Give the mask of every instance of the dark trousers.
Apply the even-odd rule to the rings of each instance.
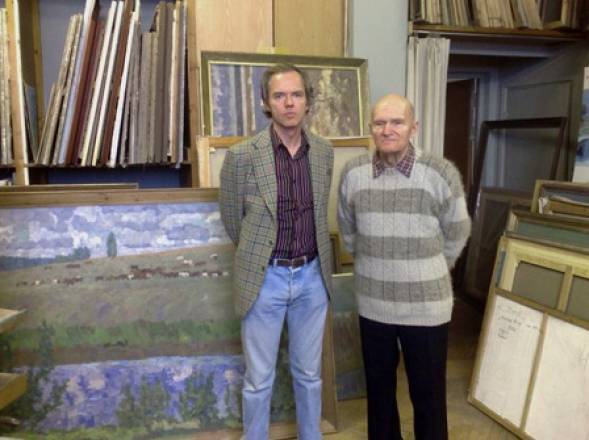
[[[446,369],[448,338],[448,324],[432,327],[394,325],[381,323],[360,317],[360,328],[367,389],[368,419],[368,435],[370,440],[385,439],[402,439],[396,395],[397,383],[396,372],[400,357],[397,341],[400,341],[408,379],[410,396],[414,412],[414,431],[416,440],[428,440],[447,439],[446,378]]]

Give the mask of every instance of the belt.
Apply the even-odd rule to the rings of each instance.
[[[305,255],[291,259],[276,258],[270,259],[270,264],[273,266],[288,267],[293,268],[297,268],[311,262],[315,259],[316,255],[308,256]]]

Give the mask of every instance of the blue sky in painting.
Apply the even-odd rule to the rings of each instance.
[[[74,249],[84,247],[90,250],[91,258],[106,257],[106,244],[108,235],[111,231],[116,237],[118,255],[132,255],[157,252],[210,244],[223,244],[229,242],[221,222],[217,203],[198,203],[62,207],[16,208],[0,209],[0,256],[19,257],[52,258],[61,255],[70,255]]]

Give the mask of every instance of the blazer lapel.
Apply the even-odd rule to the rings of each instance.
[[[277,194],[276,171],[274,154],[269,132],[269,129],[265,129],[253,142],[254,151],[252,159],[254,172],[258,185],[259,190],[272,216],[276,221],[277,215],[277,205],[276,200]]]

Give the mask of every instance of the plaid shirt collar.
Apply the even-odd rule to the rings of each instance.
[[[270,127],[270,135],[273,148],[275,153],[277,153],[281,145],[286,151],[286,147],[282,140],[271,124]],[[301,130],[301,147],[295,156],[297,157],[301,154],[305,154],[310,147],[304,130]]]
[[[409,178],[411,174],[415,161],[416,155],[414,147],[410,143],[408,151],[404,158],[397,163],[394,167],[398,171],[406,177]],[[377,178],[383,173],[386,168],[390,168],[380,157],[380,156],[377,150],[373,156],[372,166],[373,164],[373,178]]]

